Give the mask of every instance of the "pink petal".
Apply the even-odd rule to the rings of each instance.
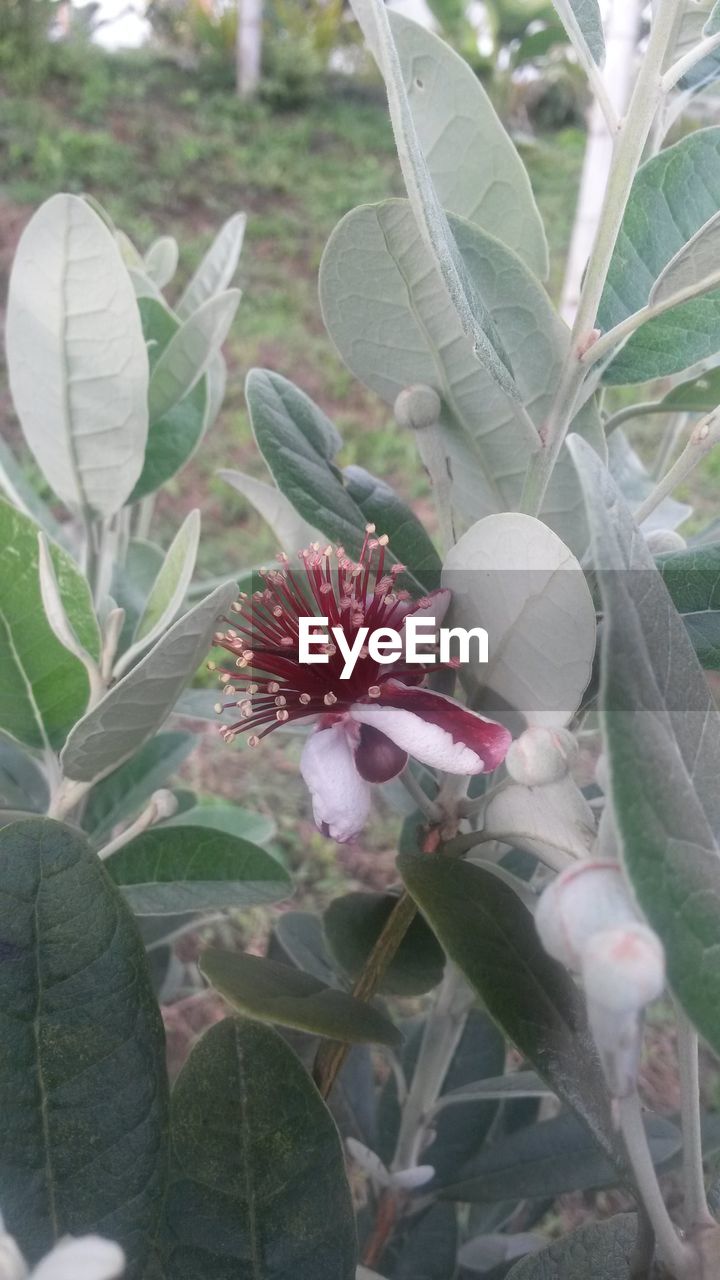
[[[473,774],[492,771],[502,763],[511,741],[511,735],[505,727],[463,707],[453,699],[426,689],[412,688],[395,681],[387,681],[381,688],[381,697],[371,702],[359,702],[353,705],[350,714],[354,720],[379,730],[421,763],[456,774]]]
[[[354,754],[356,767],[362,778],[371,783],[383,783],[395,777],[405,768],[409,755],[383,733],[369,725],[361,724],[359,742]]]
[[[341,843],[350,840],[359,833],[368,817],[371,804],[369,784],[363,780],[356,768],[352,744],[344,725],[339,722],[329,727],[316,730],[308,739],[301,756],[300,767],[302,775],[311,793],[315,821],[322,832]]]

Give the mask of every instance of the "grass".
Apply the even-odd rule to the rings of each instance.
[[[227,350],[230,375],[224,412],[197,458],[169,487],[159,503],[159,516],[169,526],[195,504],[204,512],[201,570],[218,574],[271,553],[273,541],[240,499],[214,476],[218,466],[235,466],[263,475],[244,409],[242,388],[245,371],[256,365],[273,368],[297,382],[335,419],[346,442],[341,462],[357,462],[397,483],[407,497],[422,503],[427,491],[411,439],[389,423],[388,409],[356,382],[340,362],[324,331],[317,298],[317,271],[323,247],[334,225],[353,206],[403,192],[385,105],[379,90],[334,85],[299,110],[272,114],[265,106],[244,106],[209,77],[182,72],[172,64],[136,54],[108,57],[98,51],[69,47],[56,50],[53,69],[32,97],[22,93],[0,95],[0,149],[6,157],[2,193],[5,203],[23,216],[57,190],[92,193],[143,250],[160,234],[176,235],[181,247],[179,290],[222,221],[238,208],[248,212],[248,230],[239,275],[244,297]],[[521,147],[552,237],[555,287],[572,216],[568,190],[576,183],[584,139],[578,131]]]

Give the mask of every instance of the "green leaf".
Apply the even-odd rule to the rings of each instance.
[[[124,565],[116,563],[113,568],[112,595],[118,606],[123,608],[126,614],[120,639],[118,651],[122,652],[131,644],[135,628],[144,609],[146,601],[164,561],[164,552],[157,544],[141,539],[129,539]]]
[[[207,425],[208,397],[207,378],[201,378],[185,397],[160,419],[152,423],[148,435],[143,468],[128,501],[135,502],[157,489],[178,472],[190,458],[201,440]],[[143,326],[143,332],[148,345],[151,369],[154,367],[179,329],[178,322],[162,303],[152,298],[141,298],[138,304]]]
[[[521,397],[513,376],[513,371],[491,314],[466,267],[454,238],[453,231],[435,190],[419,140],[406,92],[403,74],[383,0],[351,0],[351,6],[381,72],[387,89],[389,110],[401,168],[415,223],[443,285],[453,311],[477,359],[493,381],[508,396],[518,402]]]
[[[80,196],[56,195],[42,205],[27,224],[16,250],[9,287],[6,338],[10,389],[25,437],[52,490],[72,509],[88,509],[107,519],[122,507],[140,474],[148,429],[148,359],[133,291],[116,243],[106,225]]]
[[[717,212],[720,205],[720,128],[700,129],[646,162],[636,175],[613,256],[597,319],[598,326],[605,332],[647,305],[660,273]],[[647,322],[632,335],[604,373],[605,381],[613,384],[639,382],[680,371],[720,351],[720,292],[716,289]]]
[[[0,1095],[4,1099],[0,1143],[0,1196],[6,1225],[32,1264],[63,1236],[97,1233],[118,1241],[128,1253],[128,1280],[141,1276],[161,1205],[166,1173],[167,1091],[162,1023],[150,985],[143,948],[129,912],[97,858],[75,830],[45,819],[30,819],[0,830],[0,1032],[4,1049],[0,1059]]]
[[[684,622],[699,661],[705,670],[720,670],[720,542],[658,557],[657,565],[674,604]]]
[[[621,1214],[604,1221],[582,1227],[570,1233],[541,1251],[523,1259],[508,1272],[507,1280],[631,1280],[633,1273],[632,1265],[637,1233],[637,1220],[634,1214]]]
[[[0,438],[0,489],[10,504],[32,519],[59,544],[63,545],[65,540],[63,527],[57,521],[47,505],[38,495],[28,479],[24,468],[4,441]]]
[[[720,405],[720,367],[705,371],[699,375],[679,384],[664,397],[662,403],[668,412],[676,411],[696,413],[706,413]]]
[[[601,11],[598,0],[554,0],[555,7],[574,44],[576,43],[576,30],[584,42],[597,65],[602,67],[605,60],[605,43]]]
[[[272,818],[264,814],[230,804],[216,803],[202,803],[185,810],[164,823],[163,827],[188,826],[197,826],[239,837],[254,844],[264,844],[271,840],[276,831],[276,825]]]
[[[284,953],[296,967],[320,980],[325,985],[338,986],[338,975],[332,964],[320,918],[309,912],[291,911],[282,914],[274,925],[274,937]]]
[[[446,43],[424,27],[393,10],[388,15],[400,63],[410,109],[418,137],[440,204],[449,212],[468,219],[512,248],[538,277],[545,280],[548,270],[548,252],[544,229],[524,166],[477,75]]]
[[[34,810],[44,814],[49,801],[49,792],[47,780],[38,765],[13,742],[0,736],[0,808],[8,809]]]
[[[298,514],[288,499],[280,489],[234,470],[218,470],[217,475],[243,496],[269,525],[281,548],[288,556],[294,556],[299,550],[309,546],[312,542],[321,540],[322,535]]]
[[[447,1280],[455,1274],[459,1232],[455,1208],[447,1204],[436,1204],[423,1214],[411,1217],[400,1240],[395,1259],[391,1272],[393,1280]],[[389,1260],[385,1254],[381,1263],[385,1268]]]
[[[616,1186],[619,1180],[618,1169],[600,1150],[584,1124],[569,1112],[521,1129],[491,1143],[463,1168],[453,1170],[454,1176],[442,1190],[442,1196],[456,1201],[474,1203],[494,1203],[515,1199],[547,1199],[570,1192],[580,1192]],[[680,1151],[682,1144],[681,1134],[677,1127],[662,1116],[650,1114],[643,1118],[654,1163],[660,1167]]]
[[[124,895],[134,913],[140,915],[180,914],[194,911],[242,908],[280,900],[292,894],[292,881],[283,867],[266,851],[244,839],[226,833],[180,823],[176,826],[162,826],[141,833],[109,858],[106,865],[109,873]]]
[[[178,620],[146,656],[106,694],[104,698],[74,727],[64,747],[61,759],[66,778],[89,782],[101,779],[131,756],[162,726],[181,692],[209,650],[219,617],[227,611],[236,594],[236,583],[230,582],[215,591]]]
[[[135,633],[135,640],[149,643],[173,620],[182,603],[194,571],[200,532],[200,511],[196,509],[189,513],[177,533],[168,551],[161,569],[151,589]]]
[[[717,834],[720,829],[720,793],[716,784],[720,763],[720,719],[686,630],[644,540],[608,474],[580,441],[572,441],[572,450],[585,490],[593,538],[593,555],[598,574],[604,609],[600,698],[602,727],[609,761],[612,798],[624,863],[640,907],[664,943],[670,985],[695,1025],[716,1050],[720,1047],[720,857]]]
[[[583,1002],[569,974],[543,951],[531,914],[508,885],[486,869],[446,857],[402,855],[397,862],[408,889],[430,923],[450,959],[459,966],[484,1003],[491,1016],[559,1096],[581,1116],[601,1148],[615,1160],[618,1150],[610,1118],[609,1102],[598,1059],[587,1028]]]
[[[279,487],[302,517],[355,555],[360,551],[369,517],[364,508],[351,494],[333,460],[342,442],[333,424],[307,396],[286,379],[270,371],[254,369],[247,375],[246,394],[253,428],[258,445]],[[370,510],[384,509],[386,520],[382,530],[390,537],[391,561],[401,560],[418,585],[436,586],[440,561],[431,541],[417,518],[399,499],[382,501],[385,487],[378,480],[369,485],[362,477],[350,477],[356,494],[363,494]]]
[[[353,1280],[357,1255],[352,1203],[338,1133],[308,1074],[281,1038],[268,1028],[229,1018],[204,1034],[179,1075],[172,1097],[173,1176],[167,1199],[163,1254],[167,1274],[177,1280],[299,1280]]]
[[[320,266],[320,296],[325,324],[338,352],[352,372],[392,407],[400,391],[417,382],[433,386],[442,401],[441,425],[453,486],[453,504],[466,522],[519,505],[528,459],[537,446],[537,435],[476,359],[449,302],[406,201],[391,200],[353,210],[341,220],[328,241]],[[514,253],[472,224],[451,217],[457,244],[478,291],[483,295],[515,368],[517,383],[534,422],[540,426],[548,413],[567,350],[569,332],[552,308],[544,290]],[[568,456],[563,453],[554,472],[542,517],[574,551],[585,550],[587,539],[581,493]],[[574,424],[604,454],[604,445],[595,406],[589,403]]]
[[[353,979],[358,976],[397,901],[397,895],[389,893],[356,893],[335,898],[325,912],[323,919],[325,933],[332,953],[344,971]],[[380,992],[401,996],[421,995],[435,987],[442,979],[445,962],[443,950],[423,919],[418,915],[410,926],[395,956],[389,965],[378,988]]]
[[[225,340],[237,310],[241,295],[238,289],[230,289],[207,300],[179,326],[154,364],[149,383],[149,409],[150,421],[153,425],[163,418],[186,397],[204,374]]]
[[[401,1042],[400,1034],[387,1017],[375,1008],[325,984],[309,974],[257,956],[209,949],[203,953],[200,963],[201,971],[208,980],[233,1007],[248,1017],[351,1043],[378,1043],[394,1046]]]
[[[656,482],[648,472],[637,453],[629,443],[623,431],[618,429],[611,433],[608,443],[608,466],[611,474],[622,494],[631,507],[639,506],[654,489]],[[669,496],[661,501],[642,526],[644,532],[662,529],[675,529],[685,521],[692,512],[692,507]]]
[[[702,37],[705,25],[714,7],[713,0],[685,0],[677,37],[673,48],[669,49],[664,71],[679,57],[686,54],[699,43]],[[720,54],[717,50],[694,64],[678,83],[681,89],[701,92],[712,84],[720,74]]]
[[[522,712],[527,722],[560,727],[569,722],[579,705],[592,673],[596,627],[594,603],[579,562],[546,524],[525,514],[507,512],[487,517],[473,525],[448,552],[443,571],[442,583],[452,591],[452,624],[470,629],[481,624],[488,632],[488,663],[476,663],[474,650],[472,662],[463,666],[463,676],[482,692],[472,705],[488,712],[508,705]]]
[[[246,224],[246,214],[237,212],[229,218],[220,230],[199,265],[178,303],[176,310],[181,319],[186,319],[209,299],[228,288],[236,271],[243,242]]]
[[[45,617],[39,585],[38,528],[35,522],[0,499],[0,729],[31,748],[60,748],[71,725],[83,714],[88,698],[88,678],[83,664],[57,640]],[[98,659],[100,639],[88,583],[66,551],[51,543],[50,552],[62,602],[76,636],[93,658]]]
[[[660,274],[649,294],[649,306],[672,305],[674,299],[684,292],[703,293],[719,285],[720,279],[717,266],[718,252],[720,245],[720,214],[714,214],[674,256]]]
[[[83,816],[83,825],[97,843],[101,843],[117,824],[138,814],[155,791],[165,785],[170,777],[175,774],[197,743],[193,734],[177,732],[159,734],[141,747],[133,757],[92,788]]]
[[[159,289],[163,289],[170,283],[174,276],[178,265],[179,251],[177,240],[170,236],[163,236],[154,241],[144,256],[143,262],[144,270],[151,280]]]
[[[352,465],[343,469],[343,478],[347,492],[360,509],[365,520],[376,525],[377,530],[386,532],[390,538],[396,555],[407,566],[411,574],[419,580],[426,589],[432,589],[438,585],[441,566],[440,557],[424,527],[413,512],[387,483],[358,466]]]

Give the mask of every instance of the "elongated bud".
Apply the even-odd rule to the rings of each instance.
[[[525,786],[544,785],[558,781],[566,775],[577,752],[577,744],[572,734],[566,730],[554,730],[538,726],[533,726],[524,731],[510,746],[505,761],[507,771],[513,780]]]
[[[648,548],[653,555],[658,555],[687,549],[687,543],[683,536],[672,530],[666,529],[659,529],[646,534],[646,541]]]
[[[398,394],[394,404],[394,414],[398,425],[415,430],[427,429],[436,425],[439,421],[442,405],[438,393],[430,386],[423,384],[416,384],[406,388]]]
[[[596,932],[587,942],[582,953],[582,976],[586,997],[589,1025],[599,1052],[605,1076],[612,1095],[621,1098],[633,1092],[636,1086],[642,1038],[642,1015],[646,1005],[661,995],[665,984],[665,964],[663,947],[657,935],[642,922]]]
[[[576,974],[581,970],[585,950],[590,939],[597,933],[637,923],[638,913],[628,893],[620,865],[607,861],[587,861],[571,867],[561,873],[543,893],[537,906],[535,924],[546,951]]]

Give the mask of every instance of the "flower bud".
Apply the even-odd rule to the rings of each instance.
[[[394,415],[399,426],[419,430],[435,426],[439,420],[442,406],[438,393],[430,386],[423,384],[416,384],[401,390],[394,403]]]
[[[177,812],[178,806],[178,801],[173,792],[166,788],[162,788],[154,792],[152,796],[152,801],[155,809],[156,821],[161,821],[171,818]]]
[[[566,868],[540,896],[535,915],[535,924],[545,950],[572,971],[580,972],[587,943],[596,933],[637,923],[638,914],[628,892],[620,865],[612,862],[588,861]]]
[[[648,533],[645,538],[647,546],[653,555],[658,555],[687,549],[687,542],[681,535],[671,529],[658,529]]]
[[[625,1097],[635,1091],[642,1037],[642,1014],[646,1005],[661,995],[665,984],[665,967],[663,947],[657,935],[643,923],[635,923],[596,932],[587,941],[582,954],[582,977],[585,990],[590,1028],[596,1044],[609,1088],[614,1097]]]
[[[505,759],[506,768],[511,778],[518,783],[527,786],[543,785],[558,781],[566,775],[577,751],[576,741],[571,733],[565,729],[554,730],[538,726],[532,726],[524,731],[511,745]]]
[[[24,1259],[13,1237],[2,1230],[2,1222],[0,1218],[0,1280],[26,1280],[28,1272]]]

